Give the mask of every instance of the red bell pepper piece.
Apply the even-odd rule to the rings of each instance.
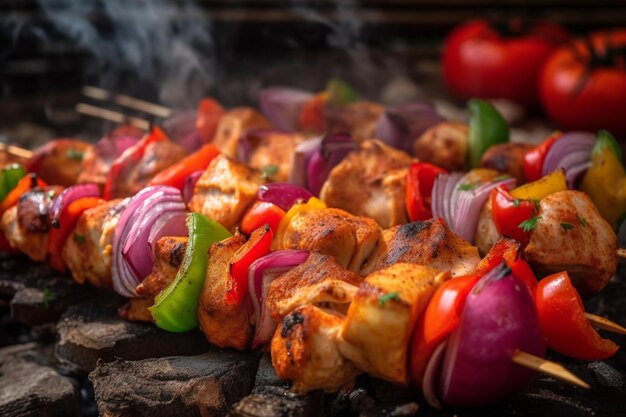
[[[562,132],[556,132],[543,142],[525,154],[523,162],[523,170],[525,178],[528,182],[536,181],[543,177],[542,170],[546,155],[554,142],[562,136]]]
[[[522,247],[519,242],[509,238],[501,238],[489,251],[483,259],[477,265],[475,273],[480,276],[483,276],[491,270],[499,265],[504,261],[511,270],[512,274],[528,287],[532,295],[537,284],[537,280],[529,264],[521,257]]]
[[[500,186],[491,191],[492,217],[496,227],[500,234],[514,239],[521,243],[524,248],[530,240],[530,234],[532,230],[528,222],[535,214],[536,210],[536,206],[534,202],[530,200],[517,199],[510,195],[505,186]]]
[[[274,204],[269,202],[257,201],[245,213],[240,226],[241,231],[248,236],[255,230],[266,224],[271,228],[274,235],[285,213],[281,208]]]
[[[432,191],[435,180],[439,174],[447,173],[446,170],[430,163],[416,162],[411,165],[407,176],[405,197],[407,210],[410,221],[415,221],[426,220],[432,218],[431,205]]]
[[[316,95],[303,105],[298,118],[299,125],[301,130],[316,133],[322,133],[326,130],[327,124],[325,111],[327,100],[327,94],[321,93]]]
[[[109,200],[115,197],[115,189],[114,189],[117,179],[124,168],[138,162],[143,156],[146,150],[147,146],[153,143],[161,141],[167,141],[168,138],[164,132],[157,126],[153,126],[151,132],[143,137],[137,144],[123,152],[111,165],[104,187],[103,196],[104,200]]]
[[[196,127],[197,131],[203,142],[207,143],[213,140],[215,132],[224,113],[224,108],[215,100],[211,98],[204,98],[199,102],[197,112]]]
[[[458,326],[467,296],[481,277],[473,274],[448,280],[440,286],[433,295],[424,313],[419,319],[414,332],[412,340],[410,362],[412,379],[420,387],[426,366],[432,354],[439,344]]]
[[[590,324],[585,316],[584,306],[580,297],[566,272],[560,272],[542,279],[538,284],[535,291],[535,300],[540,323],[548,346],[552,349],[560,353],[577,359],[594,361],[607,359],[615,353],[619,347],[610,340],[602,338]]]
[[[206,144],[197,151],[189,155],[178,162],[157,174],[149,183],[149,185],[168,185],[177,188],[182,191],[187,177],[196,171],[206,169],[209,164],[220,152],[214,145]]]
[[[272,230],[268,225],[264,225],[253,232],[248,240],[233,256],[230,262],[230,273],[231,283],[230,288],[226,295],[226,301],[231,304],[238,304],[242,302],[248,294],[249,289],[248,280],[248,271],[250,266],[254,261],[270,252],[273,236]]]
[[[31,173],[21,179],[20,179],[16,186],[11,190],[5,198],[0,205],[0,215],[2,215],[5,211],[18,203],[20,197],[26,192],[36,187],[43,188],[47,186],[47,183],[39,178],[36,173]]]
[[[105,202],[105,201],[97,197],[85,197],[76,200],[69,204],[62,212],[59,219],[58,227],[51,227],[49,232],[47,248],[47,258],[49,263],[52,268],[60,272],[66,272],[66,266],[62,259],[62,252],[65,241],[74,229],[82,213],[87,210]]]

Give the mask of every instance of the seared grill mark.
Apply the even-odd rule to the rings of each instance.
[[[178,268],[182,263],[182,262],[186,248],[186,243],[180,242],[174,246],[169,254],[169,264],[173,267]]]
[[[398,233],[401,237],[408,238],[413,237],[422,231],[430,227],[431,223],[427,222],[418,221],[416,222],[408,223],[401,226]]]
[[[298,312],[295,312],[285,317],[283,321],[283,325],[281,331],[281,338],[285,338],[289,336],[293,330],[294,327],[304,322],[304,316]]]

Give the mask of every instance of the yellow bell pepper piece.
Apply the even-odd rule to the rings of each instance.
[[[327,207],[326,204],[317,198],[311,197],[305,202],[294,204],[286,213],[281,220],[277,229],[272,246],[272,250],[282,249],[282,244],[286,230],[290,222],[298,215],[309,211],[323,209]]]
[[[583,178],[581,185],[581,190],[588,194],[604,218],[616,229],[619,218],[626,212],[626,171],[623,166],[614,153],[607,148],[597,152],[592,155],[592,165]]]
[[[567,190],[567,184],[565,175],[562,169],[560,169],[551,173],[536,181],[528,183],[514,189],[510,193],[514,198],[529,200],[540,200],[545,197],[558,191],[562,191]]]

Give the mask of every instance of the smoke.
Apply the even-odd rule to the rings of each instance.
[[[215,85],[215,52],[210,23],[192,0],[169,1],[165,0],[108,0],[92,1],[58,0],[54,1],[40,0],[39,4],[45,16],[58,31],[89,53],[88,74],[90,81],[105,89],[116,90],[123,88],[124,92],[142,97],[151,97],[172,108],[190,108]]]

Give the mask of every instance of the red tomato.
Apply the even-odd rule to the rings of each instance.
[[[568,37],[563,29],[553,24],[539,23],[524,29],[519,21],[512,21],[506,31],[499,31],[485,21],[478,20],[465,23],[455,29],[448,37],[444,45],[443,64],[444,77],[447,85],[455,94],[464,99],[475,98],[506,98],[527,106],[537,104],[537,83],[542,66],[556,47],[566,41]]]
[[[285,212],[278,206],[268,202],[256,201],[246,212],[240,226],[242,232],[247,235],[251,235],[253,231],[257,229],[265,224],[269,225],[273,233],[275,234],[282,219],[285,214]]]
[[[623,119],[626,112],[626,55],[623,51],[626,47],[626,28],[593,33],[587,40],[579,40],[568,46],[560,48],[548,59],[542,72],[539,84],[542,105],[552,119],[565,128],[595,131],[601,129],[606,129],[617,135],[626,135],[626,124]]]
[[[613,355],[620,348],[610,340],[602,338],[590,324],[585,316],[585,311],[581,298],[572,284],[567,272],[560,272],[542,279],[537,285],[535,291],[535,299],[540,322],[548,347],[560,353],[580,360],[603,360]]]

